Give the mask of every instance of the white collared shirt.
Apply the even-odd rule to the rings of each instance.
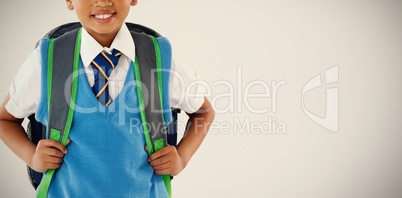
[[[102,51],[109,53],[114,49],[116,49],[123,53],[116,67],[112,72],[109,78],[109,95],[114,100],[123,88],[124,84],[131,61],[135,61],[135,44],[127,27],[124,23],[112,43],[110,48],[102,47],[83,27],[81,41],[81,51],[80,56],[91,88],[94,84],[94,80],[93,69],[91,65],[92,60]],[[10,99],[6,106],[8,112],[17,118],[24,118],[36,112],[39,103],[41,90],[41,62],[40,49],[36,48],[27,58],[25,62],[22,64],[9,89]],[[184,66],[178,62],[173,58],[172,69],[169,87],[170,103],[172,107],[181,109],[188,113],[192,113],[200,108],[204,101],[204,93],[201,86],[197,85],[200,81],[197,74],[190,68]],[[196,85],[189,87],[194,82]],[[186,89],[191,88],[191,90]]]

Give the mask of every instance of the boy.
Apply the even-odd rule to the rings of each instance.
[[[171,94],[171,103],[185,110],[190,117],[185,135],[176,148],[172,146],[164,147],[148,157],[143,135],[135,132],[131,133],[127,132],[128,126],[114,127],[113,123],[117,123],[116,118],[112,113],[105,115],[101,110],[102,105],[93,106],[97,111],[90,113],[75,112],[74,119],[69,138],[68,144],[65,148],[61,143],[50,139],[42,140],[36,146],[28,140],[21,125],[23,118],[35,113],[39,121],[46,124],[47,112],[41,93],[41,67],[40,52],[37,48],[23,65],[14,81],[6,98],[0,108],[0,137],[9,148],[32,168],[39,172],[45,172],[49,169],[57,169],[48,192],[48,197],[167,197],[167,193],[160,175],[169,174],[175,176],[182,171],[203,140],[214,117],[214,113],[210,104],[206,98],[191,98],[182,91],[179,95],[171,88],[180,86],[177,81],[172,80],[169,85]],[[133,96],[129,88],[120,85],[124,79],[133,79],[130,64],[135,61],[133,41],[124,22],[131,7],[137,5],[137,0],[66,0],[68,9],[75,10],[82,26],[81,61],[81,68],[86,72],[78,78],[80,83],[78,87],[77,104],[85,107],[96,100],[95,95],[90,95],[88,90],[95,85],[94,70],[91,66],[91,62],[100,52],[111,53],[114,49],[119,50],[122,54],[118,63],[109,78],[109,92],[111,101],[118,102],[118,96],[123,93]],[[177,64],[173,64],[172,69],[181,74],[185,82],[189,83],[194,80],[195,74],[185,74]],[[128,97],[124,102],[133,104],[135,100]],[[181,98],[185,98],[186,104],[176,104]],[[138,117],[138,112],[127,115],[127,117]],[[96,124],[91,121],[98,120],[103,122]],[[118,108],[116,104],[112,103],[113,108]],[[80,127],[85,125],[85,130]]]

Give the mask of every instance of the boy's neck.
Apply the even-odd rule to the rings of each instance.
[[[121,27],[119,28],[115,28],[117,29],[107,33],[100,33],[96,32],[91,29],[87,28],[84,25],[83,27],[88,33],[90,35],[103,47],[108,47],[109,49],[111,45],[119,31]]]
[[[97,34],[91,34],[91,32],[87,32],[103,47],[108,47],[109,49],[113,41],[117,34],[117,32],[112,34],[101,34],[103,35]]]

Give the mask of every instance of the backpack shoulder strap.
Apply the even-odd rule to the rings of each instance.
[[[76,29],[55,39],[52,39],[49,47],[54,49],[49,49],[48,66],[48,101],[49,117],[47,129],[47,138],[61,142],[65,145],[71,125],[72,118],[70,118],[70,104],[72,99],[72,94],[77,91],[77,86],[74,87],[74,79],[72,74],[78,69],[77,54],[79,57],[79,52],[80,46],[76,46],[77,37],[79,39],[81,38],[77,36],[80,29]],[[58,135],[56,131],[60,131],[60,135]],[[52,134],[52,130],[57,134]],[[53,40],[54,46],[51,46]]]
[[[162,65],[160,70],[162,78],[162,83],[163,97],[162,104],[163,102],[164,113],[165,123],[169,125],[172,121],[172,113],[174,112],[170,112],[170,107],[169,84],[171,72],[172,64],[172,51],[170,43],[166,37],[158,37],[156,39],[159,45],[160,52]],[[168,140],[169,144],[171,143]]]
[[[78,69],[80,49],[81,29],[76,29],[55,39],[50,40],[48,53],[47,78],[47,97],[49,115],[47,127],[47,138],[60,142],[65,146],[67,142],[69,133],[71,128],[75,105],[77,91],[78,73]],[[38,189],[37,197],[43,198],[47,197],[48,191],[55,169],[49,169],[46,173]]]
[[[164,98],[162,102],[163,102],[164,112],[165,123],[167,124],[167,132],[168,144],[175,146],[177,145],[177,124],[178,114],[180,113],[180,109],[171,109],[170,103],[169,88],[169,83],[171,74],[172,62],[172,50],[171,45],[169,41],[166,37],[158,37],[157,40],[158,41],[161,53],[162,67],[162,78],[163,94]]]
[[[159,44],[154,37],[139,33],[131,32],[135,44],[136,54],[136,59],[133,64],[137,90],[138,101],[144,133],[149,155],[168,145],[167,140],[167,131],[164,116],[163,100],[162,73],[161,74],[162,65],[161,54]],[[162,175],[163,180],[169,197],[171,197],[171,180],[170,175]]]
[[[162,86],[161,88],[162,80],[160,74],[158,74],[158,70],[160,70],[161,61],[160,56],[160,52],[154,42],[152,37],[144,34],[132,32],[132,36],[135,42],[136,48],[136,59],[134,62],[134,66],[135,76],[137,84],[137,93],[140,103],[140,111],[143,113],[142,118],[143,126],[149,154],[151,154],[167,145],[166,131],[163,111]]]

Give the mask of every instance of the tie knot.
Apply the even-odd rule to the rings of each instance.
[[[112,54],[107,53],[103,51],[93,60],[92,65],[94,68],[95,69],[105,73],[107,77],[104,78],[106,78],[109,76],[112,71],[117,65],[119,59],[122,54],[119,50],[113,49],[112,52]]]
[[[119,59],[122,54],[119,50],[115,49],[113,49],[111,54],[104,52],[104,51],[99,54],[95,59],[95,62],[99,61],[99,63],[106,64],[103,66],[110,66],[112,70],[113,69],[116,67]]]
[[[115,49],[112,50],[112,55],[115,57],[120,57],[122,54],[119,50]]]
[[[116,49],[112,49],[112,54],[107,53],[103,51],[93,60],[91,64],[93,67],[95,82],[93,88],[92,88],[96,96],[103,105],[108,106],[111,102],[112,101],[109,95],[108,90],[108,84],[109,77],[117,65],[119,58],[120,57],[122,53]]]

